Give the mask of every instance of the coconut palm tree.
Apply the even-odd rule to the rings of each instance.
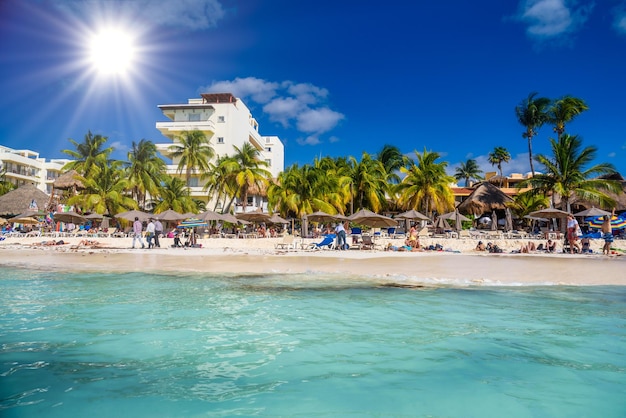
[[[582,149],[582,140],[577,136],[571,136],[565,133],[559,140],[551,139],[552,156],[536,155],[536,161],[545,167],[545,173],[526,180],[520,184],[520,187],[533,187],[526,193],[535,194],[552,195],[553,203],[556,196],[560,196],[563,210],[570,211],[570,202],[575,196],[581,199],[598,204],[603,207],[612,207],[616,203],[605,192],[620,193],[622,189],[619,182],[612,180],[597,178],[602,175],[615,173],[614,167],[607,163],[601,163],[585,168],[594,161],[597,151],[597,147],[591,146]]]
[[[161,191],[160,198],[154,209],[154,213],[160,213],[170,209],[174,210],[180,213],[197,212],[198,208],[195,202],[190,196],[190,192],[184,181],[177,177],[165,176],[163,180],[163,184]]]
[[[533,137],[537,134],[537,130],[548,121],[548,110],[551,100],[543,97],[535,98],[538,93],[533,92],[514,109],[519,123],[526,128],[521,137],[528,139],[529,161],[531,170],[533,177],[535,173],[533,161],[532,144]]]
[[[517,218],[529,221],[526,217],[528,215],[532,212],[548,207],[550,204],[549,200],[544,194],[534,194],[526,192],[519,193],[519,194],[513,197],[513,202],[508,205]],[[527,226],[530,222],[526,222]]]
[[[417,163],[411,160],[407,167],[402,167],[400,171],[406,175],[400,183],[396,186],[399,194],[398,201],[402,208],[406,210],[413,209],[419,210],[431,216],[433,210],[443,213],[448,211],[454,209],[454,196],[449,184],[454,183],[454,178],[446,173],[447,162],[436,162],[441,156],[437,153],[424,149],[423,153],[415,152]]]
[[[407,158],[403,155],[398,147],[387,144],[386,143],[376,156],[376,159],[381,162],[387,174],[389,183],[398,184],[400,180],[398,173],[401,167],[407,162]]]
[[[178,143],[173,144],[169,149],[172,159],[178,159],[178,167],[177,169],[179,174],[185,173],[185,181],[188,187],[192,176],[198,171],[202,177],[210,168],[210,160],[214,157],[215,152],[206,136],[202,131],[193,130],[191,131],[184,131],[177,137]]]
[[[361,161],[357,161],[354,157],[350,157],[351,169],[352,191],[354,194],[354,203],[357,208],[367,208],[377,213],[381,211],[385,204],[385,198],[388,185],[388,176],[384,166],[380,160],[373,159],[368,153],[364,152],[362,155]]]
[[[469,181],[472,179],[479,181],[483,179],[482,175],[483,171],[479,167],[477,162],[473,159],[468,159],[465,163],[461,162],[457,168],[454,176],[457,181],[464,179],[465,181],[465,186],[468,187],[469,185]]]
[[[510,161],[511,157],[510,153],[503,147],[495,147],[493,151],[488,155],[488,160],[492,165],[496,165],[498,168],[500,176],[500,188],[503,184],[503,178],[502,163],[506,163],[506,162]]]
[[[331,203],[327,197],[333,188],[333,178],[327,175],[325,171],[308,164],[299,167],[296,163],[279,174],[277,181],[271,184],[268,188],[268,204],[282,215],[300,218],[307,214],[320,210],[332,214],[338,213],[337,208]]]
[[[107,137],[99,135],[93,135],[89,130],[84,139],[83,143],[79,143],[70,138],[69,140],[77,150],[62,150],[63,153],[68,155],[75,160],[66,164],[63,169],[66,170],[76,170],[80,175],[89,177],[92,173],[94,166],[103,166],[109,163],[109,156],[114,149],[111,147],[103,148],[108,139]]]
[[[589,110],[588,106],[583,99],[577,98],[570,96],[566,96],[553,102],[548,112],[549,122],[554,125],[554,132],[557,133],[557,139],[560,139],[565,132],[565,127],[566,123],[570,122],[578,115],[584,111]]]
[[[232,172],[237,167],[233,164],[230,164],[230,157],[226,155],[218,158],[214,165],[211,168],[202,178],[206,181],[204,189],[208,194],[214,198],[214,211],[221,204],[224,209],[224,213],[228,213],[231,205],[236,196],[237,188]]]
[[[78,176],[85,188],[81,193],[68,199],[69,205],[77,205],[85,211],[92,211],[97,213],[114,215],[123,211],[133,209],[137,209],[138,206],[136,201],[126,193],[129,188],[129,181],[123,169],[123,163],[120,161],[112,161],[112,163],[99,166],[92,166],[89,171],[90,175],[86,177]]]
[[[269,165],[265,161],[261,160],[259,150],[246,141],[241,148],[233,146],[235,153],[229,157],[228,162],[231,178],[237,188],[236,197],[239,198],[245,212],[247,204],[247,200],[250,188],[254,186],[261,190],[267,187],[269,179],[271,178],[271,173],[264,168]]]
[[[141,203],[141,208],[145,208],[147,193],[153,198],[158,197],[159,191],[166,167],[165,163],[158,155],[157,149],[154,143],[148,140],[143,139],[136,143],[133,140],[131,149],[128,153],[128,162],[126,164],[128,175],[128,179],[132,188],[132,195],[137,201]]]

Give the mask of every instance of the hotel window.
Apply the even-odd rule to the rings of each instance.
[[[225,117],[223,116],[218,116],[218,122],[221,123],[225,122]]]
[[[265,151],[267,152],[271,152],[272,150],[272,148],[270,147],[265,147]]]
[[[224,142],[224,137],[218,137],[217,139],[217,143],[219,144],[223,144]]]
[[[190,187],[198,187],[198,178],[196,177],[191,177],[188,182],[187,186]]]
[[[188,115],[188,121],[200,121],[201,119],[201,114],[200,114],[193,113]]]

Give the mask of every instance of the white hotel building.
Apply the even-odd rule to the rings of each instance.
[[[55,159],[47,160],[34,151],[23,149],[17,150],[0,145],[0,172],[5,171],[5,179],[19,187],[28,184],[32,184],[49,195],[52,191],[52,187],[56,178],[63,173],[62,170],[63,166],[71,160],[67,159]]]
[[[172,142],[156,144],[157,148],[162,155],[172,161],[167,167],[167,173],[173,176],[184,177],[184,172],[179,175],[178,160],[171,158],[170,146],[177,141],[177,137],[184,131],[198,130],[204,133],[215,151],[216,157],[234,154],[234,146],[241,148],[246,141],[260,151],[260,157],[269,164],[267,168],[275,179],[284,169],[284,145],[277,136],[263,136],[259,134],[259,126],[244,103],[229,93],[203,93],[200,98],[189,99],[187,104],[170,104],[158,106],[169,121],[156,123],[156,128]],[[190,180],[189,184],[192,197],[207,201],[207,192],[203,190],[204,184],[197,173]],[[267,202],[259,196],[249,196],[247,206],[248,211],[260,208],[267,211]],[[211,203],[207,208],[213,208]]]

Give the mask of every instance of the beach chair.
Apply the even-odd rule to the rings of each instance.
[[[282,241],[276,244],[275,245],[275,249],[282,249],[287,250],[294,249],[295,251],[295,237],[292,235],[287,234],[283,237]]]
[[[382,249],[382,247],[374,242],[373,237],[374,236],[368,235],[367,234],[362,236],[361,241],[359,247],[362,250],[369,250]]]
[[[319,243],[311,243],[307,249],[314,250],[334,249],[335,245],[335,243],[336,235],[332,234],[331,234],[324,236],[323,240]]]

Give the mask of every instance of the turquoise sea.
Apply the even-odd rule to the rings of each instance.
[[[626,417],[626,287],[466,287],[408,288],[383,286],[372,279],[355,277],[267,275],[262,276],[142,274],[64,273],[4,268],[0,280],[0,407],[1,417],[205,417],[212,416],[324,417]]]

